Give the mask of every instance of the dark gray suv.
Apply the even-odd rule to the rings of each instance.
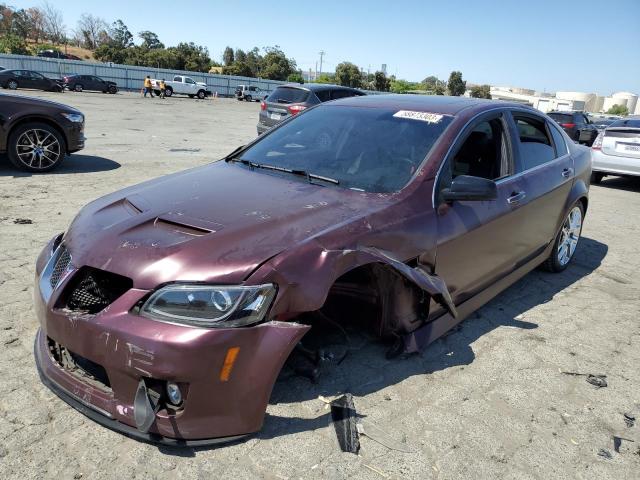
[[[259,135],[289,117],[296,114],[309,107],[324,102],[342,98],[366,95],[362,92],[353,88],[328,84],[292,84],[279,86],[262,101],[257,130]]]

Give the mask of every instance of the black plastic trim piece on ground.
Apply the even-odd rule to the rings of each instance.
[[[37,333],[34,348],[34,354],[38,373],[42,382],[46,386],[61,399],[72,407],[92,420],[109,429],[115,431],[133,439],[160,446],[177,447],[201,447],[233,442],[245,438],[251,434],[246,434],[208,439],[188,440],[165,437],[155,434],[143,433],[132,427],[116,420],[112,418],[107,417],[94,409],[87,406],[50,379],[43,373],[41,366],[41,360],[38,348],[38,340],[41,333]]]

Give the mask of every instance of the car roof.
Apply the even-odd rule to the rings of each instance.
[[[454,115],[468,108],[473,108],[478,111],[488,110],[498,107],[516,107],[522,109],[526,109],[543,116],[542,112],[520,103],[465,97],[429,95],[394,94],[371,95],[356,97],[350,97],[333,101],[328,104],[332,105],[355,106],[374,108],[405,110]]]
[[[352,91],[357,89],[350,87],[343,86],[332,84],[308,83],[303,84],[291,83],[293,84],[279,85],[279,87],[297,88],[299,89],[308,90],[313,92],[325,90],[347,90]]]

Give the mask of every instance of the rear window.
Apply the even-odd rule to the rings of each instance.
[[[574,123],[573,120],[573,115],[569,114],[553,113],[549,113],[548,116],[550,117],[558,123],[560,124],[567,123]]]
[[[277,87],[269,96],[269,101],[275,103],[283,103],[287,104],[294,103],[300,103],[304,102],[308,99],[310,92],[306,90],[293,87]]]
[[[338,181],[338,187],[370,192],[389,192],[398,191],[406,185],[420,166],[432,147],[452,120],[450,116],[392,109],[351,107],[341,105],[323,104],[302,114],[266,135],[242,154],[242,159],[268,166],[307,172],[312,175],[326,177]],[[297,175],[302,181],[306,181],[305,176]],[[261,172],[269,172],[265,169],[255,169]],[[280,175],[285,173],[271,173]]]

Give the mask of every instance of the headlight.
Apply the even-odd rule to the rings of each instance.
[[[76,123],[80,123],[84,122],[84,117],[82,114],[68,113],[62,113],[62,115],[70,121]]]
[[[276,293],[275,285],[270,284],[255,286],[219,286],[188,284],[171,284],[161,288],[152,294],[142,307],[141,314],[149,318],[161,321],[184,324],[201,327],[222,328],[244,326],[254,324],[263,319]]]

